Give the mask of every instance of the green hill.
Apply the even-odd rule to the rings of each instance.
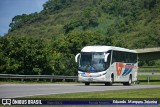
[[[160,45],[160,0],[50,0],[43,5],[44,9],[39,13],[35,13],[27,15],[26,14],[15,16],[10,24],[10,28],[9,32],[5,36],[0,38],[0,50],[2,51],[0,55],[1,64],[0,65],[0,72],[3,73],[34,74],[41,74],[74,75],[76,74],[76,64],[72,62],[74,61],[74,55],[79,52],[81,48],[87,45],[111,45],[129,48],[132,49],[138,48],[159,47]]]
[[[15,16],[11,24],[10,23],[11,28],[9,33],[6,35],[19,35],[29,36],[54,37],[58,37],[62,35],[67,34],[70,32],[78,32],[82,31],[82,32],[86,31],[97,32],[103,35],[107,38],[111,38],[111,41],[113,45],[126,47],[131,48],[136,48],[153,47],[160,46],[160,1],[158,0],[50,0],[42,6],[45,8],[40,13],[36,13],[28,15],[23,15]]]

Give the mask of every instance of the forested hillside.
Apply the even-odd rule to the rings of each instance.
[[[76,65],[74,61],[74,56],[79,52],[81,48],[87,45],[110,45],[123,47],[131,49],[142,48],[156,47],[160,47],[160,0],[50,0],[43,5],[44,9],[39,13],[35,13],[27,15],[26,14],[20,15],[15,16],[10,24],[10,28],[8,33],[4,37],[0,37],[0,73],[33,74],[43,74],[66,75],[76,75]],[[151,62],[147,64],[155,65],[160,63]]]

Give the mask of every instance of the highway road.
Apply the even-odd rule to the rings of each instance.
[[[91,84],[90,86],[86,86],[83,84],[0,84],[0,98],[15,98],[20,97],[33,96],[42,95],[59,94],[69,93],[86,92],[92,92],[103,91],[118,90],[135,89],[153,88],[160,88],[160,85],[134,85],[130,86],[116,85],[116,84],[112,86],[104,86],[104,84]]]

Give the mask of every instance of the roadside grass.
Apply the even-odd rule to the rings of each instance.
[[[112,91],[96,92],[89,92],[79,93],[63,94],[52,95],[44,96],[37,96],[32,98],[45,98],[62,99],[72,99],[76,98],[85,99],[109,99],[111,100],[119,98],[120,99],[140,99],[138,98],[147,99],[153,99],[158,98],[159,102],[160,100],[160,88],[156,88],[152,89],[148,89],[134,90],[124,90]],[[89,107],[87,106],[71,106],[74,107]],[[147,107],[145,106],[136,106],[137,107]],[[106,107],[104,106],[98,106],[99,107]],[[128,107],[126,106],[119,106],[122,107]],[[59,106],[54,106],[57,107],[61,107]],[[114,106],[109,106],[112,107],[116,107]],[[134,107],[134,106],[130,106],[130,107]],[[160,105],[157,106],[160,107]],[[96,106],[94,106],[94,107],[98,107]],[[153,107],[155,107],[154,105]]]
[[[61,98],[96,98],[94,99],[101,98],[160,98],[160,88],[151,88],[149,89],[145,89],[129,90],[120,90],[112,91],[96,92],[90,92],[74,93],[58,94],[44,96],[40,96],[28,97],[31,98],[58,98],[56,99]]]
[[[153,88],[151,89],[145,89],[129,90],[122,90],[112,91],[96,92],[87,92],[77,93],[59,94],[55,95],[39,96],[29,97],[25,97],[25,99],[48,99],[52,100],[53,98],[53,102],[55,100],[63,100],[63,99],[68,100],[70,100],[68,101],[73,100],[77,98],[77,99],[88,100],[86,99],[91,100],[89,99],[93,100],[96,99],[94,100],[103,99],[111,99],[109,100],[118,99],[116,100],[121,99],[123,100],[124,98],[125,100],[129,99],[133,99],[137,100],[141,98],[143,98],[140,100],[148,99],[152,100],[156,99],[157,101],[157,98],[160,103],[160,88]],[[79,105],[71,106],[63,106],[59,105],[61,106],[53,106],[56,107],[90,107],[88,106],[82,106],[84,105],[80,106]],[[0,107],[11,107],[11,106],[3,106],[1,105]],[[19,106],[17,107],[27,107],[25,106],[17,105]],[[43,106],[43,105],[40,107],[50,107],[49,105],[47,106]],[[137,107],[147,107],[145,106],[136,106]],[[105,106],[97,106],[100,107],[107,107]],[[111,107],[118,107],[116,106],[108,106]],[[122,107],[128,107],[126,106],[119,106]],[[36,107],[34,106],[28,106],[31,107]],[[96,106],[91,106],[94,107],[98,107]],[[156,107],[154,106],[149,106],[152,107]],[[17,106],[13,106],[12,107],[16,107]],[[130,106],[130,107],[134,107],[134,106]],[[160,105],[157,106],[160,107]]]

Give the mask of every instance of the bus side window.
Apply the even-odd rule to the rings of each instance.
[[[137,61],[137,54],[135,52],[133,55],[133,63],[136,63]]]
[[[118,54],[118,61],[116,62],[125,62],[124,53],[124,52],[119,51],[117,52]]]
[[[121,61],[125,63],[125,52],[121,52],[122,57]]]
[[[124,62],[129,63],[129,53],[127,51],[125,54],[125,59],[126,61]]]
[[[127,52],[125,52],[125,63],[128,63],[127,54]]]

